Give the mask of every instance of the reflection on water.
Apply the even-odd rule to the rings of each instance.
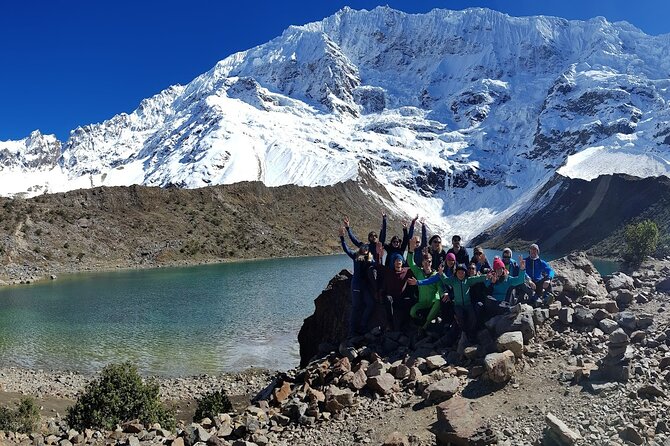
[[[313,301],[334,275],[351,262],[344,256],[270,260],[194,267],[100,273],[70,276],[56,282],[0,289],[0,364],[88,372],[96,371],[109,362],[131,360],[145,373],[167,376],[177,376],[238,370],[253,366],[281,369],[293,367],[299,362],[297,333],[304,318],[313,312]]]

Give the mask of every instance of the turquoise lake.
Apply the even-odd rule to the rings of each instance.
[[[351,268],[351,260],[343,255],[332,256],[266,260],[199,266],[65,275],[54,281],[31,285],[0,288],[0,365],[50,370],[72,370],[86,373],[97,372],[107,363],[131,360],[143,373],[164,376],[182,376],[237,371],[253,366],[286,371],[299,363],[297,334],[304,319],[313,313],[315,299],[334,275],[344,268]],[[615,269],[615,264],[599,262],[596,266],[605,274]],[[500,251],[486,251],[490,261]]]

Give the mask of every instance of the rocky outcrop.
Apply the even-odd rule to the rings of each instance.
[[[551,262],[552,267],[555,271],[556,275],[552,283],[555,293],[564,295],[574,301],[578,299],[586,296],[597,299],[606,297],[608,291],[602,278],[585,253],[580,251],[572,253],[560,259]]]

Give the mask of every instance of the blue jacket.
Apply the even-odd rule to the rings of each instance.
[[[497,281],[492,287],[492,291],[491,295],[497,300],[495,301],[502,302],[506,298],[509,288],[519,285],[523,284],[525,279],[525,275],[514,276],[508,275],[504,281]],[[491,286],[491,281],[487,279],[485,283],[487,287]]]
[[[529,257],[525,258],[526,265],[525,270],[526,276],[530,278],[532,281],[536,282],[546,277],[547,278],[552,279],[554,276],[554,271],[547,262],[539,258],[533,260]]]
[[[511,277],[512,276],[518,276],[520,271],[518,263],[514,260],[513,259],[509,259],[508,263],[505,264],[505,266],[509,272]],[[505,262],[504,258],[502,262]]]

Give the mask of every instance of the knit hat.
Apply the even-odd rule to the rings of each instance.
[[[398,253],[394,253],[391,257],[391,263],[392,265],[395,264],[396,260],[403,262],[404,260],[402,255]]]
[[[496,257],[493,262],[493,269],[496,270],[501,269],[505,269],[505,266],[503,262],[500,258]]]
[[[456,271],[463,270],[461,271],[467,272],[467,268],[466,265],[461,263],[462,264],[458,264],[456,268]]]
[[[512,250],[508,247],[507,247],[502,250],[503,258],[507,252],[508,253],[510,258],[511,258],[512,254]]]
[[[456,257],[454,253],[450,252],[446,255],[446,260],[456,261]]]
[[[369,251],[369,245],[367,244],[361,244],[359,248],[362,251]]]

